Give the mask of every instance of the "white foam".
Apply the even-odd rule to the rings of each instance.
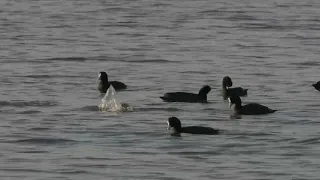
[[[99,105],[99,109],[102,111],[118,112],[129,111],[133,111],[133,109],[131,105],[125,103],[121,104],[117,99],[116,94],[116,92],[113,86],[111,84],[107,91],[105,95],[102,99],[100,104]]]

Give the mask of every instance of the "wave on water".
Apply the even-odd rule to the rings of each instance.
[[[77,142],[75,141],[70,139],[54,138],[28,138],[27,139],[23,139],[12,141],[12,142],[16,143],[20,143],[37,144],[53,144],[68,143]]]
[[[182,111],[182,109],[180,109],[173,107],[141,107],[135,107],[134,110],[135,112],[139,111],[143,112],[154,111],[162,111],[173,112]],[[108,110],[101,109],[103,105],[101,105],[102,103],[97,107],[96,105],[94,106],[85,106],[79,109],[82,111],[106,111]],[[131,111],[133,110],[131,106],[129,104],[125,103],[121,103],[122,109],[123,107],[127,108],[131,108],[131,110],[127,109],[124,111]]]
[[[153,59],[155,60],[149,59],[151,60],[125,60],[125,62],[136,63],[174,63],[176,62],[162,59]]]
[[[98,107],[100,111],[119,112],[128,112],[133,111],[133,107],[126,103],[121,103],[117,100],[116,96],[116,92],[113,86],[111,84],[107,91],[104,97],[102,98],[101,102]]]
[[[141,108],[135,108],[135,111],[144,111],[142,112],[151,111],[165,111],[172,112],[181,111],[183,110],[173,107],[167,107],[169,108],[163,107],[158,107],[160,108],[154,107],[143,107]]]
[[[70,61],[83,62],[89,59],[82,57],[56,57],[54,58],[49,58],[44,60],[49,61]]]
[[[306,139],[296,141],[293,143],[305,145],[312,144],[319,144],[320,142],[320,138],[318,137],[314,137]]]
[[[49,107],[58,105],[58,103],[54,101],[0,101],[0,107],[8,106],[19,107],[33,106],[34,107]]]
[[[93,106],[85,106],[79,109],[82,111],[99,111],[100,108],[95,105]]]
[[[134,57],[120,56],[115,57],[111,56],[98,56],[94,57],[55,57],[43,59],[41,59],[34,61],[29,61],[32,62],[54,62],[58,61],[71,62],[77,62],[96,61],[104,61],[102,62],[109,61],[120,62],[139,63],[178,63],[178,61],[174,61],[163,59],[143,59],[143,57],[139,56]],[[49,76],[43,75],[41,75],[45,78],[47,78]],[[137,51],[136,48],[135,51]]]
[[[44,79],[59,78],[79,78],[79,76],[77,75],[74,76],[70,75],[57,75],[59,74],[53,75],[40,74],[38,75],[33,75],[19,76],[16,77],[22,77],[36,79]]]
[[[300,66],[320,66],[320,62],[316,61],[309,61],[305,62],[298,62],[290,63],[291,65]]]
[[[41,111],[33,110],[26,110],[28,111],[17,112],[17,114],[34,114],[41,113]]]

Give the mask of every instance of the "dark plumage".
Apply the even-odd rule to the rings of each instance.
[[[101,93],[106,93],[106,92],[108,89],[110,85],[111,84],[114,88],[116,91],[126,89],[127,87],[124,83],[117,81],[108,81],[108,74],[107,76],[106,72],[100,72],[99,75],[99,80],[98,89],[100,92]]]
[[[240,87],[230,88],[233,84],[231,78],[229,76],[225,76],[223,79],[222,84],[222,94],[225,101],[228,97],[235,96],[247,96],[247,93],[248,89],[244,89]]]
[[[167,102],[181,102],[206,103],[207,101],[207,95],[210,91],[211,90],[210,86],[206,85],[201,88],[198,94],[183,92],[175,92],[165,93],[163,97],[159,97],[162,99]]]
[[[182,127],[181,124],[180,120],[176,117],[170,117],[167,122],[168,124],[168,129],[171,129],[172,131],[171,135],[175,136],[179,136],[182,133],[196,134],[213,135],[219,134],[219,130],[215,129],[214,129],[210,127],[194,126]]]
[[[319,81],[316,83],[311,85],[317,90],[320,91],[320,81]]]
[[[271,109],[263,105],[256,103],[250,103],[242,106],[242,102],[239,96],[231,96],[233,97],[229,97],[229,104],[230,108],[233,108],[234,112],[235,115],[239,114],[248,115],[259,115],[271,113],[273,113],[278,110],[275,110]]]

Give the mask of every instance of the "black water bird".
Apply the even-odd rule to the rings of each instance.
[[[211,91],[211,87],[207,85],[204,85],[200,90],[198,94],[193,93],[181,92],[173,92],[165,93],[164,96],[160,97],[162,99],[167,102],[182,102],[199,103],[206,103],[207,101],[207,94]]]
[[[244,89],[241,87],[230,88],[233,84],[231,78],[229,76],[225,76],[223,79],[222,84],[222,93],[224,100],[227,100],[228,97],[235,96],[247,96],[247,93],[248,89]]]
[[[317,90],[320,91],[320,81],[319,81],[316,83],[311,85]]]
[[[110,85],[112,85],[116,91],[126,89],[127,87],[124,83],[117,81],[108,81],[108,76],[106,72],[100,72],[99,74],[99,78],[98,89],[100,92],[101,93],[106,93],[106,92],[108,89]]]
[[[256,103],[251,103],[244,105],[242,105],[242,102],[239,96],[233,96],[228,98],[229,102],[229,107],[233,109],[233,113],[236,115],[241,115],[239,114],[246,115],[259,115],[273,113],[277,111],[277,110],[270,109],[269,107]]]
[[[167,122],[168,124],[168,129],[171,130],[171,135],[174,136],[180,136],[181,133],[197,134],[210,135],[215,135],[219,134],[219,130],[218,129],[214,129],[210,127],[194,126],[182,127],[181,124],[180,120],[176,117],[170,117]]]

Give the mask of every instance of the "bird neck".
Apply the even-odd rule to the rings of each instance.
[[[222,82],[222,89],[227,89],[227,83],[226,82]]]
[[[197,95],[203,99],[207,99],[207,95],[205,94],[199,94]]]
[[[102,80],[101,78],[101,82],[106,86],[109,87],[109,85],[108,78],[104,78]]]
[[[101,82],[108,83],[108,78],[105,78],[100,80],[103,81]]]
[[[181,127],[174,127],[173,130],[174,133],[182,133],[183,132],[183,128]]]
[[[173,136],[182,136],[180,135],[182,132],[182,128],[181,127],[179,128],[172,127],[170,135]]]
[[[241,103],[236,103],[235,105],[235,109],[240,110],[242,109],[242,107]]]

